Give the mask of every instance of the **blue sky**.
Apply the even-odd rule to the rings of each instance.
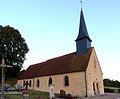
[[[26,57],[27,58],[23,66],[24,66],[25,70],[29,65],[37,63],[56,57],[76,51],[76,45],[74,40],[75,40],[78,34],[79,25],[80,13],[81,6],[80,4],[80,0],[2,0],[0,4],[0,24],[4,26],[9,25],[19,30],[22,35],[25,39],[27,43],[30,50]],[[84,15],[89,35],[93,42],[92,41],[92,46],[94,46],[102,69],[103,70],[104,78],[107,78],[120,80],[120,63],[119,59],[120,55],[120,46],[119,42],[120,34],[120,1],[118,0],[83,0],[83,7]]]

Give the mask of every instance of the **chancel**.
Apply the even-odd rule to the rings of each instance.
[[[86,25],[82,8],[81,9],[80,15],[80,19],[79,30],[78,35],[75,41],[76,43],[76,51],[74,52],[69,53],[65,55],[59,56],[40,63],[34,64],[29,66],[26,71],[21,74],[19,78],[17,83],[23,86],[24,86],[24,82],[26,81],[30,82],[30,86],[28,88],[32,90],[36,90],[40,91],[49,92],[49,86],[50,84],[54,84],[54,92],[59,94],[60,90],[65,90],[66,93],[78,96],[92,96],[105,93],[104,92],[103,81],[103,75],[99,61],[94,47],[90,46],[92,41],[88,33]]]

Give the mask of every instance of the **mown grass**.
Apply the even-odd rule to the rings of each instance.
[[[5,95],[6,98],[11,99],[22,99],[22,95],[14,94],[16,95],[11,94],[9,95]]]
[[[35,91],[30,91],[29,98],[30,99],[40,99],[40,97],[44,99],[49,99],[49,93],[45,92]],[[10,99],[23,99],[23,95],[21,94],[9,94],[7,95],[4,96],[7,97]]]
[[[103,87],[109,89],[113,90],[114,93],[119,93],[119,91],[118,91],[120,88],[112,87],[105,87],[107,86]]]
[[[49,93],[48,92],[34,91],[30,91],[29,98],[30,99],[49,99]],[[6,99],[23,99],[23,95],[21,94],[5,94],[4,97],[5,95]],[[59,96],[59,94],[55,94],[55,96]],[[82,99],[84,98],[79,98]]]

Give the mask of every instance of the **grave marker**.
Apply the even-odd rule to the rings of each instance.
[[[50,99],[54,99],[55,98],[54,89],[54,85],[52,84],[50,84]]]

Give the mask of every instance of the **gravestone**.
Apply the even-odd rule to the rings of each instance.
[[[15,85],[16,91],[21,91],[22,87],[20,84],[17,84]]]
[[[55,97],[54,90],[54,85],[52,84],[50,84],[50,94],[49,98],[52,99],[56,98]]]
[[[60,93],[60,97],[66,96],[66,94],[65,90],[62,90],[61,88]]]

